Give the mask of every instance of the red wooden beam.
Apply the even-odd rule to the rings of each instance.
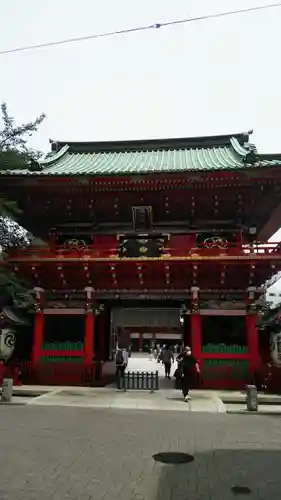
[[[225,261],[230,262],[254,260],[259,261],[268,260],[269,258],[276,259],[280,258],[281,254],[281,249],[277,246],[279,242],[274,242],[260,241],[258,245],[253,245],[249,244],[241,246],[236,243],[230,244],[225,248],[205,248],[193,246],[189,244],[185,246],[173,247],[164,249],[164,254],[161,258],[149,257],[143,258],[139,257],[125,258],[119,258],[116,246],[110,248],[101,247],[99,248],[92,245],[87,245],[74,248],[67,248],[58,245],[52,248],[35,246],[30,246],[25,249],[14,249],[9,251],[10,262],[57,262],[80,262],[82,258],[89,262],[111,262],[115,264],[134,262],[140,264],[152,262],[164,262],[168,263],[186,261],[204,261],[217,260],[219,263]],[[281,204],[280,206],[280,216],[281,214]]]

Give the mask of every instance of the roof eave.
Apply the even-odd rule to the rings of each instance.
[[[129,151],[142,150],[165,149],[205,148],[220,147],[225,146],[230,144],[230,140],[234,137],[242,146],[249,141],[249,136],[253,131],[248,131],[250,132],[232,134],[197,137],[167,138],[166,139],[160,138],[135,140],[117,141],[78,142],[74,141],[52,141],[52,150],[58,152],[67,146],[71,152],[79,152],[116,151],[114,152],[125,150]]]

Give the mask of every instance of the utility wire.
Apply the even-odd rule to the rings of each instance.
[[[238,10],[196,17],[195,17],[162,23],[158,23],[151,25],[138,27],[116,31],[95,34],[82,37],[70,38],[51,42],[14,48],[0,51],[0,56],[12,53],[27,51],[56,46],[65,44],[74,43],[85,41],[98,38],[114,36],[153,29],[157,29],[163,27],[188,23],[210,19],[212,19],[257,11],[274,8],[281,7],[281,3],[279,1],[278,3],[267,5],[252,7],[245,9]]]

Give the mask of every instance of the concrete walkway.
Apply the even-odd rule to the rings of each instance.
[[[152,393],[144,391],[118,391],[115,389],[102,389],[75,387],[60,387],[38,397],[25,399],[26,404],[40,406],[69,406],[95,408],[124,409],[162,410],[210,412],[215,413],[225,413],[225,408],[222,402],[216,393],[205,391],[192,391],[192,400],[186,404],[183,400],[180,391],[174,390],[162,390]]]
[[[133,409],[194,412],[246,414],[257,415],[281,415],[281,396],[259,394],[259,412],[246,412],[245,394],[241,392],[229,391],[191,390],[191,401],[187,403],[183,402],[181,392],[172,388],[162,389],[153,393],[142,391],[119,391],[114,388],[65,387],[44,386],[23,386],[14,388],[12,405],[56,406],[119,409]]]

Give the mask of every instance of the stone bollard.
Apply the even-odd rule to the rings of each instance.
[[[246,388],[246,407],[247,411],[258,411],[258,398],[257,387],[254,385],[247,385]]]
[[[13,379],[8,378],[4,378],[6,379],[3,379],[2,388],[1,398],[1,402],[10,402],[12,401],[13,383]]]

